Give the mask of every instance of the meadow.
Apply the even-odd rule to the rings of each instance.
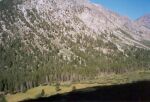
[[[149,80],[150,78],[150,71],[135,71],[137,72],[133,72],[126,74],[128,73],[117,75],[119,74],[111,74],[99,76],[99,77],[93,80],[89,80],[76,83],[72,83],[66,82],[60,83],[60,85],[42,85],[38,87],[31,89],[30,89],[23,93],[9,94],[8,93],[5,97],[7,101],[8,102],[17,102],[30,99],[36,99],[42,97],[47,97],[58,94],[62,94],[76,90],[81,89],[92,87],[99,86],[106,86],[122,84],[136,82],[136,81]]]

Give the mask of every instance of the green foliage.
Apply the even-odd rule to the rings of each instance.
[[[42,97],[45,96],[45,92],[43,88],[41,94]]]
[[[0,102],[7,102],[4,95],[0,95]]]
[[[74,86],[72,86],[72,91],[75,91],[76,89],[76,87]]]
[[[43,97],[45,96],[45,92],[43,88],[42,91],[34,97],[38,98]]]
[[[3,91],[8,91],[12,93],[15,91],[18,92],[24,92],[28,89],[38,86],[44,83],[53,83],[57,81],[70,81],[74,82],[84,80],[94,79],[94,78],[102,73],[117,73],[117,74],[138,70],[146,70],[150,69],[150,51],[148,50],[141,49],[135,48],[131,48],[127,49],[124,53],[118,52],[115,47],[112,43],[108,42],[108,44],[105,44],[101,41],[95,41],[91,39],[89,39],[91,43],[91,46],[88,46],[85,44],[86,49],[85,52],[79,50],[80,44],[79,45],[74,43],[69,43],[71,47],[71,51],[78,57],[74,59],[74,56],[71,56],[71,60],[69,62],[64,60],[62,56],[58,56],[59,50],[55,46],[49,45],[51,51],[47,53],[43,53],[43,55],[38,49],[37,47],[33,48],[29,46],[27,47],[21,42],[21,38],[17,37],[19,38],[8,40],[6,40],[5,44],[7,45],[5,46],[0,45],[0,54],[1,58],[0,65],[0,90]],[[93,45],[95,45],[98,44],[97,46],[100,46],[113,49],[115,50],[115,52],[110,54],[103,54],[102,52],[94,50],[92,46]],[[28,47],[33,50],[34,54],[28,52]],[[56,90],[58,91],[60,90],[59,85],[56,85]],[[88,40],[88,37],[86,37],[85,42],[87,38]]]

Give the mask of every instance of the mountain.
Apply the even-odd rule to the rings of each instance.
[[[136,20],[136,22],[137,22],[142,26],[146,27],[146,28],[150,29],[150,14],[146,14],[148,15],[143,16]]]
[[[140,22],[138,23],[109,10],[104,7],[100,5],[94,4],[89,1],[85,0],[17,0],[0,0],[0,58],[0,90],[6,92],[21,91],[44,84],[52,84],[58,82],[63,82],[68,81],[72,82],[76,81],[87,80],[97,78],[102,75],[107,74],[116,73],[116,74],[139,70],[146,70],[150,68],[150,43],[150,31],[147,27],[143,27]]]
[[[135,21],[135,24],[139,26],[138,27],[141,31],[141,32],[144,36],[145,39],[143,39],[143,42],[147,45],[149,46],[150,44],[149,40],[150,32],[149,34],[150,30],[150,14],[148,14],[146,15],[141,17]]]

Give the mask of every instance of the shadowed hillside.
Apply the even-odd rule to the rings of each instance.
[[[76,91],[61,95],[57,95],[47,98],[40,98],[40,99],[24,101],[25,102],[85,102],[90,101],[95,102],[99,101],[106,102],[111,101],[128,102],[149,102],[150,100],[150,96],[149,98],[150,92],[149,90],[150,86],[150,81],[140,81],[142,82],[138,82],[129,84],[120,85],[106,86],[96,87],[88,88],[80,90],[76,90]]]

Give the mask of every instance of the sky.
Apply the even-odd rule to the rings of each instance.
[[[144,15],[149,14],[150,14],[150,0],[91,0],[92,2],[101,4],[102,5],[107,8],[120,14],[124,16],[128,16],[129,18],[134,20]]]

